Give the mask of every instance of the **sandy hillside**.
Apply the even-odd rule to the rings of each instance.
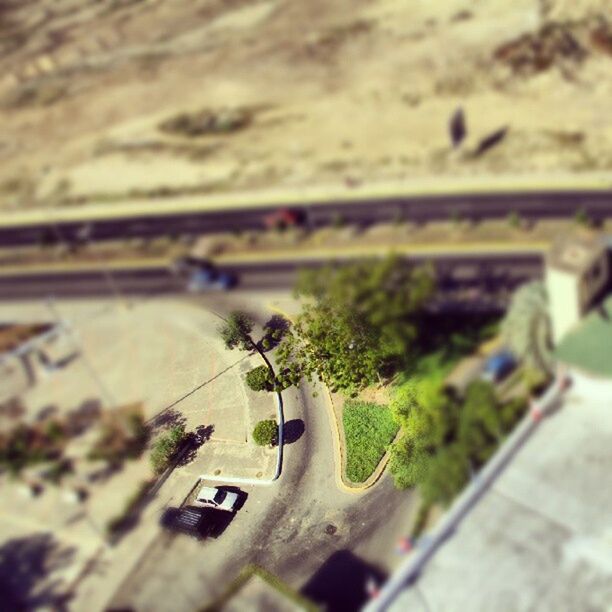
[[[5,207],[115,200],[127,196],[156,196],[326,184],[354,186],[383,181],[409,181],[415,177],[537,173],[612,172],[612,19],[608,0],[312,0],[106,0],[8,0],[0,4],[0,160],[0,200]],[[451,150],[448,133],[449,116],[461,105],[465,113],[468,135],[459,150]]]

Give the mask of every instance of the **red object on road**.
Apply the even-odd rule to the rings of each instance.
[[[282,229],[299,225],[303,222],[304,216],[302,212],[293,209],[283,208],[269,214],[264,217],[264,224],[269,229]]]

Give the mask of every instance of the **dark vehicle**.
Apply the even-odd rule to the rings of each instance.
[[[180,258],[175,261],[172,267],[175,274],[187,277],[187,290],[194,293],[208,291],[223,290],[228,290],[236,285],[236,278],[231,274],[217,270],[214,267],[209,261],[191,256],[186,256]]]
[[[207,516],[206,509],[196,507],[188,506],[184,508],[169,507],[165,510],[161,518],[160,523],[162,527],[170,531],[186,534],[197,539],[203,539],[207,534]]]
[[[298,226],[304,223],[305,219],[305,215],[302,211],[288,208],[283,208],[269,214],[264,217],[264,224],[267,229],[286,229],[286,228]]]
[[[182,533],[200,540],[207,538],[217,538],[222,534],[232,521],[234,517],[234,513],[205,507],[187,506],[183,508],[170,507],[166,509],[161,518],[160,523],[163,528],[169,531],[177,533]]]
[[[175,274],[185,276],[190,275],[201,270],[212,270],[212,264],[207,260],[190,256],[184,256],[178,258],[173,262],[172,269]]]
[[[202,269],[193,273],[189,279],[187,286],[188,291],[194,293],[219,290],[224,291],[228,290],[234,287],[236,283],[235,277],[231,274],[211,269]]]

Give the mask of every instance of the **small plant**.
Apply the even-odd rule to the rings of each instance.
[[[183,424],[172,427],[167,433],[163,434],[154,442],[151,454],[151,462],[155,473],[159,474],[163,473],[175,456],[185,436],[185,429]]]
[[[276,421],[272,419],[269,419],[258,422],[253,431],[253,439],[256,444],[260,446],[274,446],[278,441],[278,426]]]
[[[512,211],[508,216],[508,223],[512,229],[520,229],[522,226],[522,219],[520,215],[515,211]]]
[[[270,391],[274,389],[274,382],[272,374],[267,366],[261,365],[249,371],[246,376],[246,382],[250,389],[254,391]]]
[[[583,227],[588,228],[592,227],[593,221],[584,207],[580,207],[576,212],[574,218],[575,223]]]

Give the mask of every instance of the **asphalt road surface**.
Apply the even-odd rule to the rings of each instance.
[[[342,202],[324,202],[306,201],[301,205],[291,207],[301,211],[308,226],[315,228],[331,224],[340,218],[349,222],[366,225],[400,218],[415,222],[426,222],[457,217],[474,220],[506,218],[511,211],[527,219],[538,219],[573,216],[578,209],[584,209],[591,218],[599,220],[612,216],[612,192],[563,191],[546,193],[466,194],[455,196],[432,196],[380,198],[371,200],[348,199]],[[99,220],[91,222],[42,223],[0,229],[0,246],[27,245],[80,240],[84,236],[93,241],[139,237],[149,237],[173,235],[195,235],[225,231],[243,231],[263,228],[265,216],[277,210],[278,206],[256,208],[162,215],[152,212],[148,215]]]
[[[310,598],[335,610],[357,610],[366,600],[365,582],[370,575],[381,579],[393,570],[400,558],[395,551],[396,542],[408,530],[413,494],[395,489],[388,475],[368,493],[361,495],[340,491],[335,482],[331,430],[328,414],[320,397],[314,398],[309,388],[300,391],[292,390],[284,393],[286,420],[303,419],[305,431],[298,440],[286,446],[283,473],[274,485],[241,487],[248,495],[246,502],[222,535],[216,539],[199,542],[185,536],[158,539],[147,551],[134,570],[126,579],[109,604],[112,609],[189,612],[200,609],[221,595],[229,584],[247,564],[254,563],[276,575],[296,589],[302,589]]]
[[[127,269],[119,271],[95,271],[5,275],[0,276],[0,299],[9,300],[59,298],[87,298],[117,294],[124,295],[150,296],[176,294],[184,294],[186,290],[186,279],[173,274],[168,268],[161,267],[152,269]],[[446,256],[433,259],[442,291],[450,295],[457,291],[481,289],[491,297],[499,293],[505,294],[521,283],[541,276],[543,267],[541,257],[535,254],[518,255],[464,256],[456,257]],[[282,263],[249,264],[226,266],[224,270],[235,275],[238,280],[237,293],[259,290],[291,289],[295,282],[299,268],[322,264],[313,262],[287,262]]]

